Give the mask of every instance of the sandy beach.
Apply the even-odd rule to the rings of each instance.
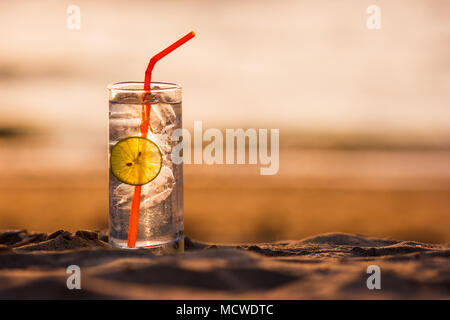
[[[0,299],[262,299],[450,299],[450,249],[449,245],[382,239],[342,233],[329,233],[294,241],[232,245],[224,245],[199,242],[185,238],[185,253],[165,256],[155,256],[146,249],[132,250],[122,250],[113,248],[103,241],[108,239],[103,232],[79,231],[73,234],[61,230],[50,235],[20,231],[0,232]],[[70,265],[78,265],[81,270],[81,290],[68,290],[66,284],[68,275],[65,269]],[[378,265],[381,271],[381,290],[367,290],[367,269],[371,265]]]

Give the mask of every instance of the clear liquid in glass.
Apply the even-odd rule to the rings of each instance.
[[[147,137],[158,145],[163,155],[163,165],[159,174],[155,179],[142,187],[136,248],[143,247],[157,249],[170,252],[183,250],[183,172],[182,164],[174,164],[171,160],[171,150],[178,142],[171,139],[173,131],[182,127],[181,108],[181,101],[164,101],[164,96],[160,95],[151,105],[150,124],[153,132],[149,132]],[[111,244],[118,247],[127,248],[127,242],[131,205],[134,190],[134,186],[125,184],[116,179],[109,170],[109,216],[110,227],[109,240]],[[142,103],[138,103],[139,99],[126,97],[122,99],[119,98],[109,102],[109,154],[114,145],[122,139],[132,136],[140,136],[140,130]]]

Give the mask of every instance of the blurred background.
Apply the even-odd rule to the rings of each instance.
[[[183,87],[183,118],[185,128],[192,129],[194,120],[203,120],[203,128],[280,128],[280,170],[276,176],[259,176],[259,167],[247,165],[185,165],[185,232],[192,238],[215,242],[240,242],[296,239],[320,233],[336,231],[432,242],[450,242],[450,26],[448,1],[397,0],[285,1],[81,1],[22,1],[2,0],[0,6],[0,229],[12,228],[45,231],[108,228],[107,151],[107,84],[127,80],[142,81],[150,57],[192,29],[198,34],[196,38],[160,62],[153,73],[153,80],[180,83]],[[381,30],[368,30],[366,8],[372,3],[381,7]],[[68,6],[73,4],[81,8],[81,30],[67,29]]]

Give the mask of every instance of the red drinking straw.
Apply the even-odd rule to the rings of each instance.
[[[140,131],[143,137],[147,136],[149,128],[152,130],[150,126],[150,113],[151,105],[145,102],[146,98],[150,93],[152,71],[156,63],[162,58],[194,37],[195,33],[192,31],[151,58],[145,73],[144,89],[146,92],[143,98],[142,115]],[[128,237],[128,242],[127,244],[129,248],[135,247],[136,243],[138,227],[139,217],[141,186],[135,186],[131,207],[129,228]]]

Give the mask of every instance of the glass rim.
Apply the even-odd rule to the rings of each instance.
[[[107,86],[107,89],[110,91],[134,93],[144,93],[149,91],[144,89],[144,82],[140,81],[124,81],[122,82],[112,83]],[[180,90],[183,88],[179,85],[174,83],[162,82],[151,82],[151,89],[149,90],[153,93],[168,92]],[[126,86],[140,86],[143,88],[132,88]],[[160,87],[156,89],[152,88],[153,85],[157,85]]]

